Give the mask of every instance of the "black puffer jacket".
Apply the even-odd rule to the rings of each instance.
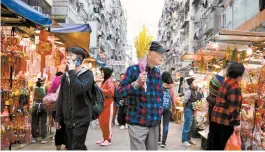
[[[72,70],[68,72],[69,76],[69,79],[68,78],[67,74],[64,74],[61,81],[61,86],[59,94],[58,101],[56,109],[56,122],[64,122],[65,124],[66,125],[70,127],[78,123],[86,123],[91,121],[92,119],[92,106],[91,101],[90,101],[86,103],[85,98],[85,94],[87,91],[91,92],[91,89],[94,82],[93,73],[89,70],[84,68],[78,73],[77,74],[75,70]],[[70,80],[70,84],[69,81],[67,81]]]

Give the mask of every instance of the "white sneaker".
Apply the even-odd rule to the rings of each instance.
[[[186,141],[181,145],[188,147],[192,146],[191,145],[188,141]]]
[[[128,129],[128,125],[126,123],[125,128]]]
[[[104,139],[97,141],[96,144],[100,144],[104,142]]]
[[[32,143],[36,143],[36,140],[34,139],[32,139]]]
[[[107,146],[112,145],[110,144],[112,143],[107,140],[105,140],[102,144],[101,142],[101,146]]]
[[[162,143],[161,148],[166,148],[166,146],[167,145],[163,144]]]
[[[196,145],[197,144],[193,141],[191,140],[188,142],[192,145]]]
[[[126,129],[125,128],[125,126],[123,125],[119,128],[122,130]]]
[[[47,142],[47,140],[43,140],[42,139],[41,144],[46,144]]]

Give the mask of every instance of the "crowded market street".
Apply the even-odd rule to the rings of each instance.
[[[113,129],[113,141],[112,146],[107,147],[103,147],[99,145],[96,144],[98,134],[102,134],[101,133],[98,125],[95,130],[90,127],[88,132],[87,135],[86,141],[86,145],[88,148],[88,150],[104,150],[102,151],[109,150],[119,150],[117,151],[124,150],[130,150],[129,140],[128,129],[120,130],[119,126],[115,126]],[[181,141],[179,137],[181,136],[181,125],[174,123],[170,123],[169,133],[170,131],[170,133],[168,137],[168,146],[165,148],[159,148],[159,150],[200,150],[200,139],[195,139],[196,145],[191,147],[185,147],[181,145]],[[39,144],[41,143],[31,144],[26,146],[22,148],[17,149],[19,150],[32,150],[36,149],[45,150],[53,150],[55,149],[54,144],[54,140],[50,139],[49,139],[47,144]]]
[[[201,150],[220,150],[224,151],[245,150],[265,150],[265,0],[1,0],[1,14],[0,91],[1,97],[0,104],[0,150],[47,151],[97,150],[106,151],[114,150],[129,151]]]

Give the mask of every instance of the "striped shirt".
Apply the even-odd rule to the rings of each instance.
[[[228,126],[233,126],[240,125],[240,113],[242,102],[242,97],[241,90],[237,81],[234,79],[227,78],[222,86],[220,87],[219,92],[216,98],[216,103],[215,103],[211,117],[211,121],[220,124]]]
[[[132,83],[138,79],[140,72],[139,65],[133,65],[135,66],[130,66],[127,70],[124,78],[121,82],[119,88],[119,92],[122,97],[127,97],[128,101],[128,108],[126,116],[126,120],[128,124],[134,125],[138,125],[148,127],[156,127],[159,123],[160,122],[163,109],[163,100],[162,102],[163,96],[163,87],[160,72],[158,68],[154,67],[153,69],[147,68],[146,67],[147,77],[147,91],[142,87],[138,88],[138,89],[133,87]]]

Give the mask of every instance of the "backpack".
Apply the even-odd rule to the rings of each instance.
[[[171,107],[171,98],[169,89],[164,89],[163,94],[164,92],[163,97],[163,109],[166,110],[170,109]]]
[[[104,96],[100,88],[100,86],[99,88],[95,82],[94,83],[92,87],[90,96],[92,103],[92,120],[94,120],[98,119],[99,115],[103,112],[104,106]]]
[[[86,92],[85,99],[86,104],[89,105],[87,98],[91,98],[90,99],[92,103],[92,120],[94,120],[98,119],[99,115],[103,112],[104,106],[104,96],[102,92],[100,86],[99,88],[93,79],[93,85],[91,90]],[[78,74],[78,76],[82,74],[87,70],[86,68],[82,68],[82,69]]]

